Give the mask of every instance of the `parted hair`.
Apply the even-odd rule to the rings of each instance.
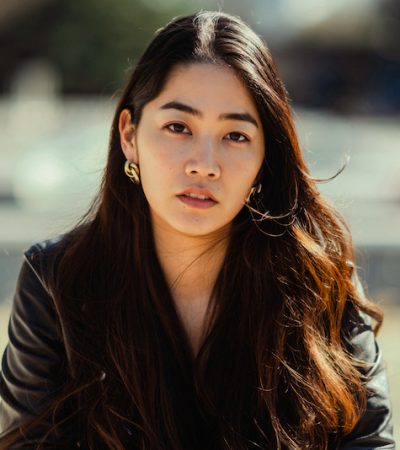
[[[63,425],[76,429],[82,448],[121,450],[128,447],[142,450],[259,449],[329,449],[353,430],[365,407],[366,395],[360,361],[352,357],[350,318],[364,312],[381,323],[381,312],[356,289],[355,264],[350,233],[341,217],[321,196],[302,156],[291,114],[287,93],[265,42],[239,18],[220,12],[202,12],[175,19],[157,32],[134,69],[120,97],[111,128],[108,159],[99,193],[90,210],[75,228],[65,236],[63,248],[52,263],[48,282],[58,311],[69,362],[65,369],[65,383],[55,397],[50,399],[43,414],[52,416],[55,424],[48,434],[60,432]],[[253,98],[260,116],[265,137],[265,158],[258,177],[263,189],[253,198],[252,209],[243,208],[233,222],[226,255],[216,281],[207,314],[207,332],[199,352],[194,359],[155,250],[148,204],[141,186],[134,186],[123,173],[124,157],[121,147],[118,122],[121,111],[128,107],[134,124],[140,124],[142,108],[159,94],[174,66],[206,62],[230,67],[241,79]],[[37,425],[37,420],[27,425],[25,433]]]

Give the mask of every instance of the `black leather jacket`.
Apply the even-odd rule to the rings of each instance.
[[[63,343],[62,326],[59,322],[56,309],[47,286],[44,260],[60,245],[60,238],[35,244],[26,253],[17,284],[9,326],[9,343],[3,356],[0,377],[0,395],[2,399],[0,413],[0,437],[17,427],[28,419],[37,415],[42,400],[48,398],[62,382],[60,378],[61,369],[69,359],[68,352]],[[382,357],[367,318],[363,317],[362,321],[352,325],[352,343],[359,358],[372,364],[368,372],[368,383],[369,397],[366,411],[355,430],[340,444],[340,449],[394,449],[395,445],[392,437],[391,412],[386,376]],[[45,449],[79,448],[78,439],[71,430],[65,430],[58,442],[51,440],[46,442]],[[33,449],[48,428],[49,423],[43,423],[30,440],[20,440],[9,449]],[[0,438],[0,449],[4,448]]]

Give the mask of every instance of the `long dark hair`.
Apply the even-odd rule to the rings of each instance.
[[[272,448],[283,449],[326,449],[352,430],[363,412],[366,394],[358,361],[352,358],[344,316],[362,310],[380,321],[380,312],[367,300],[361,298],[354,285],[354,257],[350,236],[342,220],[320,196],[303,160],[290,112],[287,94],[265,43],[241,19],[219,12],[201,12],[194,15],[176,19],[159,31],[139,61],[120,98],[112,124],[108,161],[98,199],[80,224],[66,236],[47,280],[57,308],[68,358],[65,384],[46,412],[52,415],[56,424],[49,434],[61,429],[60,420],[68,421],[77,431],[82,448],[175,450]],[[193,360],[185,332],[176,312],[170,290],[156,255],[147,201],[140,186],[134,186],[123,173],[124,157],[121,147],[118,122],[121,110],[129,108],[135,124],[139,123],[144,105],[160,93],[173,66],[196,62],[208,62],[230,66],[243,81],[254,99],[263,125],[267,152],[259,178],[263,190],[254,197],[251,211],[244,207],[234,220],[226,256],[216,282],[208,313],[208,331],[197,357]]]

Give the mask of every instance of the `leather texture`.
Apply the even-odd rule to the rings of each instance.
[[[45,403],[62,385],[69,359],[63,341],[62,327],[49,289],[46,285],[46,262],[50,256],[60,245],[62,238],[58,238],[33,245],[26,253],[18,280],[9,323],[9,342],[3,355],[0,376],[0,437],[37,415]],[[385,368],[380,350],[377,344],[367,317],[359,313],[346,317],[351,331],[351,348],[357,357],[368,363],[369,367],[366,371],[369,395],[366,412],[353,432],[345,438],[338,448],[355,450],[368,449],[395,449],[391,420],[391,409]],[[58,440],[54,437],[47,441],[42,449],[80,448],[75,426],[62,429]],[[33,435],[19,441],[9,448],[13,450],[33,449],[51,425],[45,420]]]

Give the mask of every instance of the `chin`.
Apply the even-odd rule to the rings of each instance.
[[[225,224],[219,224],[213,226],[209,224],[193,224],[182,226],[177,226],[176,229],[179,233],[188,237],[206,237],[217,236],[221,235],[222,236],[229,231],[231,223]]]

